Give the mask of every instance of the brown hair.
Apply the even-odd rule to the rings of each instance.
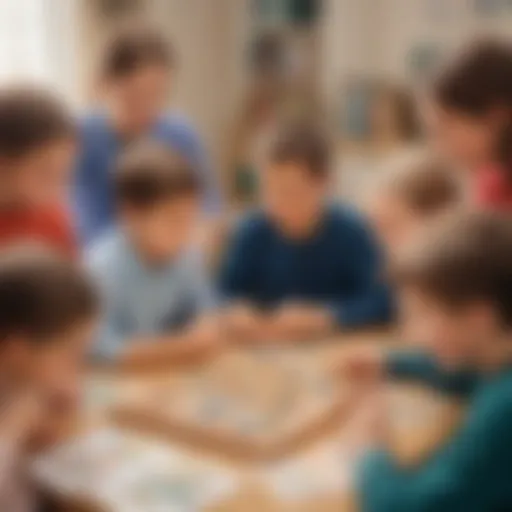
[[[162,32],[153,26],[139,21],[138,23],[121,25],[113,34],[105,46],[101,61],[100,76],[105,79],[114,79],[124,77],[146,66],[156,65],[171,69],[175,64],[176,59],[173,47]]]
[[[269,160],[273,163],[294,163],[303,167],[312,177],[319,178],[325,178],[329,175],[331,154],[329,141],[323,130],[313,123],[302,123],[290,125],[282,126],[278,129],[277,134],[271,144],[269,152]]]
[[[32,246],[26,245],[4,250],[0,256],[0,343],[7,340],[9,336],[18,334],[27,336],[32,343],[43,343],[51,336],[59,334],[81,322],[91,319],[97,312],[97,296],[85,273],[74,264],[41,246]]]
[[[458,111],[475,118],[485,116],[494,108],[504,108],[508,110],[509,119],[495,145],[495,157],[503,166],[512,181],[512,45],[506,42],[498,40],[478,41],[464,52],[440,74],[435,85],[434,95],[437,101],[444,107]]]
[[[122,204],[138,208],[147,208],[161,201],[188,195],[196,195],[199,191],[199,181],[195,172],[182,156],[162,144],[151,141],[143,141],[127,149],[121,156],[118,165],[115,180],[118,201]]]
[[[71,138],[75,135],[75,126],[71,114],[59,100],[46,90],[27,86],[7,87],[0,89],[0,157],[11,158],[23,157],[28,153],[56,140]]]
[[[483,300],[493,304],[505,324],[512,327],[512,218],[508,214],[473,211],[452,213],[434,226],[431,232],[427,232],[398,259],[392,271],[395,281],[403,285],[413,285],[449,306],[459,306],[475,300]]]
[[[441,212],[457,203],[461,198],[461,190],[452,170],[446,163],[430,155],[423,156],[411,165],[404,167],[389,177],[386,186],[404,202],[411,210],[420,215],[428,216]]]

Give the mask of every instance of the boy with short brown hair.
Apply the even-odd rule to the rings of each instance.
[[[95,292],[81,270],[72,263],[42,248],[27,246],[4,250],[0,256],[0,392],[1,397],[0,422],[0,502],[2,510],[17,512],[33,510],[33,491],[25,463],[27,446],[36,439],[47,438],[74,410],[79,392],[82,366],[93,334],[98,307]]]
[[[380,440],[383,433],[369,426],[368,439],[376,447],[363,463],[359,477],[358,495],[361,509],[366,512],[453,511],[507,510],[512,504],[512,495],[510,486],[512,451],[510,432],[512,424],[512,224],[510,216],[478,212],[454,214],[444,218],[408,248],[395,263],[393,274],[398,287],[406,337],[428,347],[426,353],[408,353],[407,357],[414,357],[416,368],[425,368],[425,376],[440,375],[446,379],[450,372],[470,372],[475,376],[463,393],[468,399],[468,411],[458,430],[436,451],[413,467],[401,466]],[[392,359],[370,357],[352,361],[345,369],[366,368],[366,375],[395,375]],[[415,378],[416,374],[404,377]]]
[[[119,227],[92,248],[88,263],[104,294],[105,306],[104,320],[97,351],[100,356],[121,364],[155,363],[187,356],[211,347],[218,334],[213,321],[204,321],[204,315],[213,305],[213,295],[201,253],[193,243],[200,212],[200,186],[196,175],[186,161],[179,155],[163,145],[146,141],[127,149],[119,161],[115,179]]]
[[[71,223],[63,204],[67,195],[66,189],[74,155],[75,137],[75,128],[71,115],[61,103],[46,90],[32,87],[5,87],[0,89],[0,246],[16,242],[29,240],[43,242],[68,255],[75,254],[75,239],[71,227]]]

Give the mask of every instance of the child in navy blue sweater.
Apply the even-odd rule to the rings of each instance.
[[[252,337],[282,338],[291,339],[321,336],[337,327],[350,328],[383,322],[389,319],[391,312],[389,292],[381,280],[381,259],[371,234],[362,219],[348,209],[330,204],[328,199],[330,180],[329,146],[322,133],[311,126],[294,126],[279,133],[271,145],[262,175],[263,208],[242,221],[232,240],[221,275],[221,287],[226,297],[234,303],[230,318],[232,327],[241,335]]]

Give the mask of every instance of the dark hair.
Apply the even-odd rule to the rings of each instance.
[[[4,250],[0,256],[0,343],[4,342],[12,335],[24,335],[33,343],[44,343],[48,337],[62,333],[80,322],[90,319],[96,314],[98,305],[96,293],[83,271],[70,261],[60,257],[44,247],[26,245]]]
[[[152,206],[158,202],[187,195],[197,195],[200,187],[197,175],[192,168],[182,156],[164,145],[151,141],[142,141],[125,150],[119,160],[115,180],[118,201],[122,205],[126,205],[142,209]]]
[[[49,143],[62,139],[75,137],[75,126],[71,114],[59,100],[46,90],[27,86],[0,88],[0,157],[11,158],[18,158]]]
[[[312,176],[318,178],[325,178],[329,175],[330,169],[330,160],[331,154],[329,141],[324,131],[313,123],[302,123],[282,126],[278,129],[275,137],[270,146],[269,157],[270,162],[275,163],[293,163],[302,166]]]
[[[417,287],[448,306],[457,307],[473,301],[483,300],[493,305],[506,325],[512,328],[512,218],[508,214],[472,211],[452,213],[434,226],[431,232],[427,233],[398,258],[392,271],[392,275],[399,284]]]
[[[124,25],[114,32],[105,46],[101,62],[100,75],[107,80],[125,77],[145,66],[156,65],[171,69],[175,64],[175,55],[172,45],[161,31],[151,25],[139,22],[138,23]]]
[[[500,138],[496,143],[496,157],[503,166],[508,177],[512,180],[512,45],[506,42],[497,40],[488,40],[476,43],[464,52],[440,74],[435,85],[435,98],[442,106],[459,111],[476,118],[483,116],[495,107],[509,109],[509,121],[503,129]]]
[[[441,212],[457,203],[461,198],[461,188],[455,177],[452,169],[444,162],[435,157],[429,155],[422,157],[416,162],[403,168],[389,179],[388,186],[413,211],[421,215],[431,215]]]

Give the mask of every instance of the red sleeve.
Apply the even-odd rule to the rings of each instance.
[[[78,255],[78,249],[77,238],[72,226],[71,217],[65,208],[57,207],[50,212],[49,235],[53,241],[57,249],[67,255],[75,259]]]

